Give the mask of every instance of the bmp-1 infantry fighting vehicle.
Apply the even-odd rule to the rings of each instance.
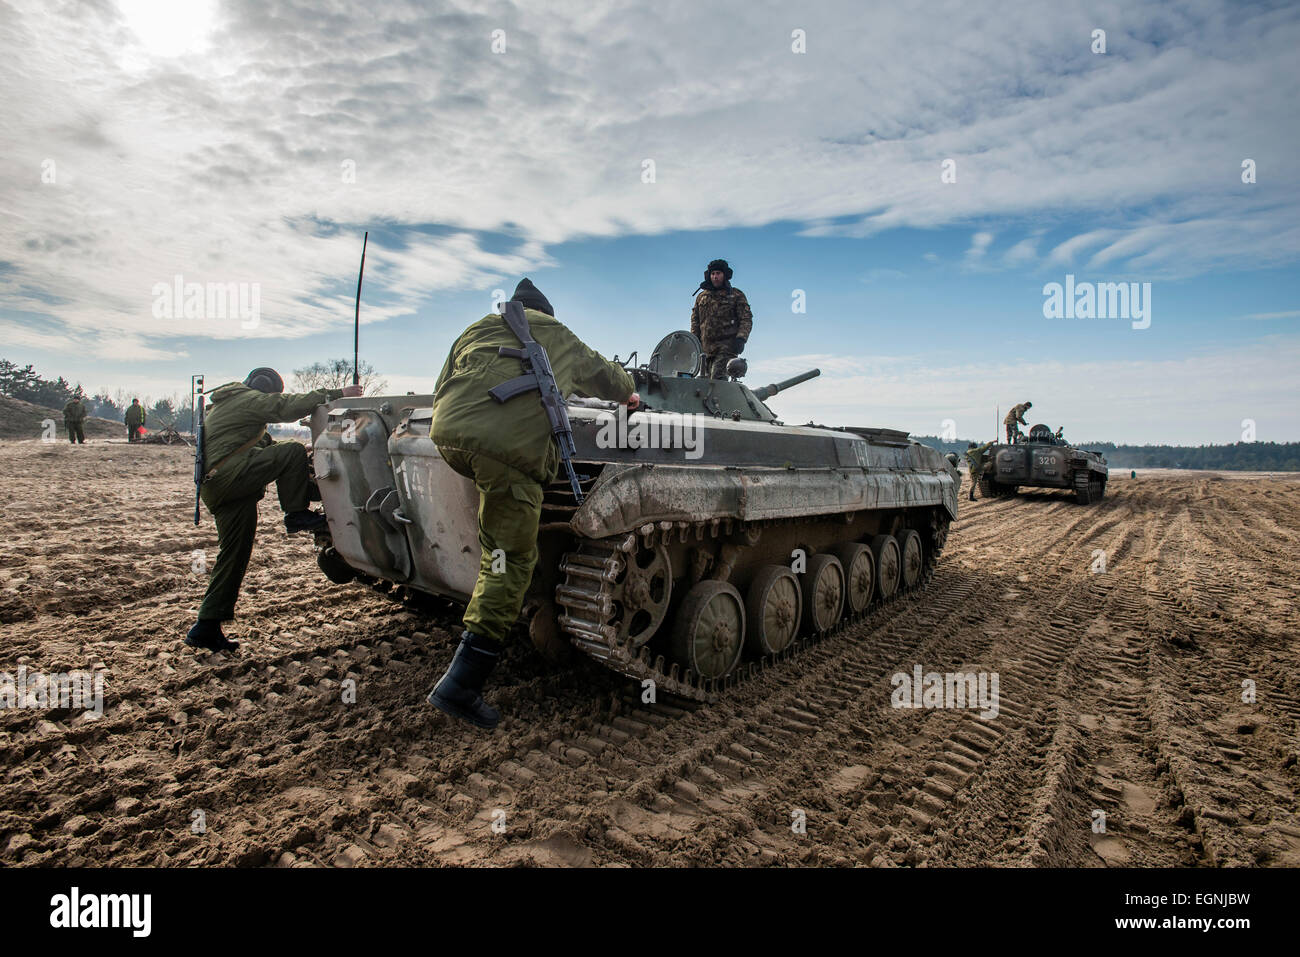
[[[1020,487],[1073,489],[1080,504],[1089,504],[1103,497],[1108,476],[1107,462],[1102,453],[1074,448],[1046,425],[1039,424],[1032,427],[1027,437],[1013,444],[994,445],[989,451],[989,463],[980,479],[980,494],[985,497],[1015,495]]]
[[[646,364],[623,363],[635,380],[645,409],[630,414],[614,403],[569,396],[566,404],[574,436],[581,505],[563,472],[545,491],[539,538],[540,557],[523,610],[533,642],[544,652],[571,645],[616,671],[638,680],[652,678],[663,691],[703,700],[762,661],[788,653],[803,637],[830,632],[873,604],[927,583],[957,511],[957,470],[938,452],[892,429],[785,425],[764,402],[779,392],[819,374],[818,369],[753,391],[738,379],[745,362],[733,359],[730,379],[701,378],[700,342],[687,331],[667,335]],[[320,568],[336,583],[361,580],[406,601],[432,596],[464,604],[474,588],[480,561],[475,486],[444,464],[430,438],[432,395],[344,398],[318,408],[311,419],[314,469],[330,530],[318,538]]]

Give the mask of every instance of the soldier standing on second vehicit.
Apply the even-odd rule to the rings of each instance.
[[[703,280],[697,288],[697,294],[691,315],[691,332],[701,340],[704,361],[702,375],[714,378],[727,378],[727,363],[742,353],[752,328],[752,311],[743,292],[730,284],[733,271],[725,260],[718,259],[709,263]]]
[[[72,399],[66,404],[63,410],[63,415],[70,444],[84,444],[85,439],[83,428],[84,421],[87,415],[87,411],[79,395],[74,395]]]
[[[496,727],[500,713],[482,700],[482,690],[502,651],[502,642],[517,619],[538,558],[537,540],[544,486],[555,480],[561,461],[548,416],[534,390],[504,402],[495,401],[489,390],[522,374],[521,360],[498,354],[501,348],[519,349],[521,343],[502,315],[491,313],[467,328],[453,345],[436,384],[431,437],[444,461],[455,471],[474,480],[479,496],[478,533],[481,550],[479,574],[463,618],[464,632],[451,663],[427,699],[440,710],[484,728]],[[627,404],[630,412],[640,404],[632,378],[623,367],[598,355],[555,318],[549,302],[527,277],[520,282],[511,299],[524,305],[524,316],[532,338],[544,348],[561,395],[578,394]],[[504,552],[505,572],[493,572],[494,551]]]
[[[274,368],[255,368],[242,383],[230,382],[211,391],[204,423],[204,475],[199,494],[216,522],[219,551],[196,622],[184,640],[188,646],[217,650],[236,650],[239,644],[224,637],[220,623],[233,618],[237,597],[251,557],[258,516],[258,505],[269,482],[275,482],[287,532],[316,531],[326,527],[325,515],[309,509],[310,480],[306,446],[296,440],[273,442],[265,429],[268,424],[295,420],[310,414],[316,407],[334,399],[362,395],[361,386],[318,390],[304,394],[283,394],[283,381]]]
[[[1032,405],[1031,401],[1026,402],[1013,406],[1005,418],[1004,423],[1006,427],[1007,439],[1008,444],[1013,443],[1017,428],[1017,424],[1028,425],[1023,415]]]
[[[139,430],[145,425],[146,419],[145,410],[136,397],[126,411],[124,418],[129,442],[136,442],[139,438]]]
[[[990,441],[978,446],[973,442],[969,443],[965,454],[970,467],[970,477],[969,500],[974,502],[976,488],[987,465],[987,456],[995,441]]]

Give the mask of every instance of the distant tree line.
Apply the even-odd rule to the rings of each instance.
[[[1108,442],[1074,442],[1076,447],[1100,452],[1105,455],[1110,467],[1120,469],[1159,468],[1258,471],[1300,471],[1300,443],[1246,442],[1224,445],[1183,446],[1165,445],[1118,445]],[[961,456],[967,448],[968,440],[946,441],[936,436],[912,436],[915,440],[932,447],[943,453],[954,452]]]
[[[1163,445],[1116,445],[1112,443],[1087,443],[1080,446],[1104,453],[1111,467],[1126,469],[1149,468],[1165,468],[1260,471],[1300,471],[1300,442],[1285,443],[1267,442],[1239,442],[1226,445],[1181,446]]]
[[[86,392],[80,382],[73,384],[60,376],[54,380],[43,378],[30,363],[21,367],[7,359],[0,359],[0,394],[59,411],[75,395],[81,396],[90,415],[120,422],[132,400],[137,397],[146,408],[147,428],[151,432],[170,425],[184,432],[193,432],[193,412],[190,397],[179,392],[157,398],[144,394],[131,394],[122,389],[111,391],[105,387],[92,394]],[[352,362],[348,359],[333,359],[296,369],[293,373],[293,391],[305,392],[323,388],[341,388],[352,383]],[[379,376],[371,364],[361,361],[358,371],[362,386],[369,395],[381,394],[387,387],[387,381]]]
[[[90,415],[118,422],[123,421],[125,410],[136,397],[146,409],[147,428],[151,431],[170,425],[182,431],[192,431],[192,413],[189,399],[178,392],[158,398],[143,394],[131,394],[122,389],[111,391],[105,387],[92,394],[87,393],[79,381],[74,385],[61,376],[53,380],[44,378],[29,364],[21,367],[7,359],[0,359],[0,395],[60,411],[74,395],[81,397]]]

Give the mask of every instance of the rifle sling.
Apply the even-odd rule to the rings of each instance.
[[[204,475],[205,482],[213,477],[218,471],[223,466],[236,456],[253,448],[267,434],[267,430],[264,426],[259,434],[223,458]]]

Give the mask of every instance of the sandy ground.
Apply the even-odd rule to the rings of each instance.
[[[490,735],[448,722],[423,699],[452,654],[451,622],[422,619],[363,586],[332,587],[316,570],[309,539],[285,536],[271,494],[233,633],[245,642],[239,654],[194,654],[179,642],[205,587],[192,553],[216,554],[211,518],[193,528],[190,461],[184,449],[97,444],[0,443],[0,672],[100,669],[106,673],[104,714],[14,708],[0,712],[0,864],[440,865],[453,864],[1016,866],[1300,865],[1297,748],[1300,696],[1296,576],[1300,563],[1300,482],[1120,472],[1102,504],[1086,508],[1055,492],[963,505],[929,592],[898,600],[705,708],[644,707],[619,680],[582,661],[556,671],[520,646],[488,686],[506,718]],[[890,676],[917,666],[936,671],[994,670],[1000,677],[1001,711],[989,721],[968,710],[892,709]],[[356,681],[357,703],[342,702],[344,680]],[[1096,549],[1105,551],[1106,572],[1095,573]]]

